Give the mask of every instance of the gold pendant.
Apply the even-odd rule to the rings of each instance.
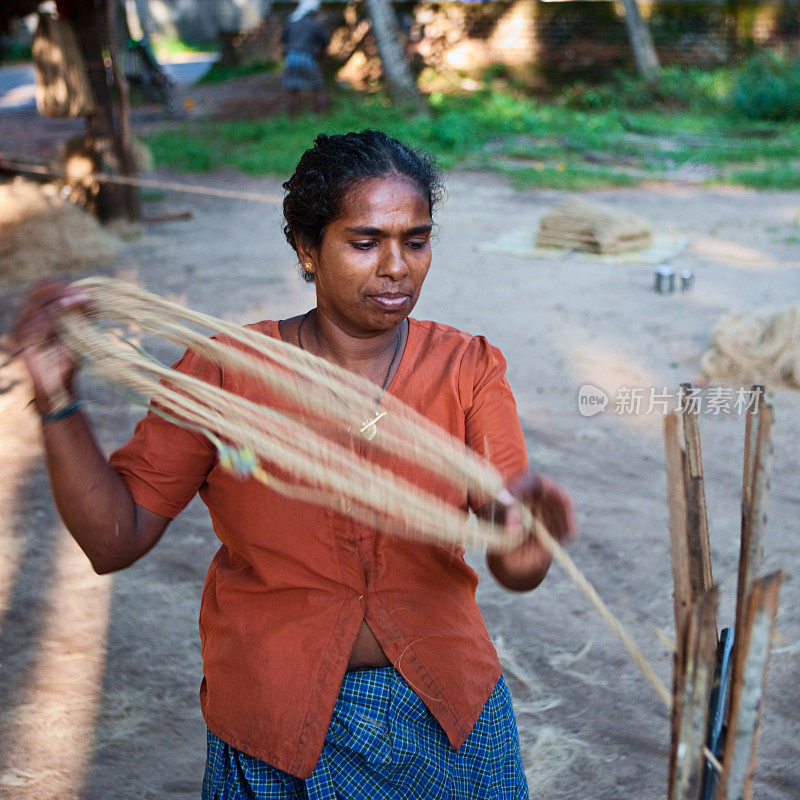
[[[377,432],[377,422],[382,418],[387,415],[387,411],[383,410],[376,412],[373,418],[364,423],[360,429],[360,432],[367,441],[371,441],[375,436]]]

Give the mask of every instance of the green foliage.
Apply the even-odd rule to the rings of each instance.
[[[261,74],[275,72],[280,68],[280,63],[273,61],[267,61],[235,66],[225,66],[213,64],[198,81],[198,84],[215,84],[224,82],[233,79],[245,77],[256,74]]]
[[[281,114],[254,120],[197,122],[151,134],[147,140],[157,164],[179,170],[199,172],[230,167],[252,175],[269,174],[288,175],[317,134],[378,128],[410,144],[434,152],[442,168],[489,169],[508,174],[515,186],[546,186],[573,190],[604,186],[632,185],[643,180],[670,179],[677,170],[711,180],[761,188],[798,188],[799,123],[749,122],[744,124],[717,100],[725,91],[725,82],[709,73],[691,78],[691,86],[704,85],[707,105],[683,108],[625,106],[620,103],[595,110],[575,108],[562,101],[543,102],[517,93],[483,90],[467,95],[431,94],[428,115],[412,115],[391,107],[383,96],[340,92],[335,96],[331,111],[323,118],[308,114],[291,120]],[[623,96],[630,98],[634,91],[628,88]]]
[[[739,76],[733,91],[733,104],[735,109],[750,119],[779,121],[792,120],[800,120],[800,58],[783,55],[770,51],[765,51],[751,58],[747,63]]]
[[[730,182],[750,188],[761,190],[800,190],[800,166],[796,165],[774,166],[768,165],[760,169],[737,170],[728,176]]]
[[[659,107],[688,110],[723,110],[729,108],[729,98],[736,76],[731,68],[704,69],[669,66],[662,69],[658,87],[652,87],[637,74],[617,70],[609,82],[601,84],[590,84],[579,82],[564,90],[561,98],[567,107],[585,110],[608,110],[616,108],[637,109]]]
[[[207,53],[217,51],[217,46],[212,42],[195,42],[164,34],[153,34],[150,38],[153,49],[158,59],[162,59],[177,55]]]

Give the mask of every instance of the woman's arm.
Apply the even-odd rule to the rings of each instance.
[[[38,283],[30,293],[14,330],[15,352],[23,358],[32,380],[34,389],[34,404],[42,417],[43,437],[47,464],[54,500],[64,524],[88,557],[97,573],[110,572],[128,566],[154,546],[171,520],[135,504],[124,482],[110,466],[95,441],[86,419],[80,410],[69,413],[75,400],[73,388],[77,365],[73,356],[57,338],[55,323],[57,315],[65,309],[85,309],[89,298],[53,279]]]

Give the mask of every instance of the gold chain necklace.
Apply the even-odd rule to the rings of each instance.
[[[371,418],[363,422],[358,432],[368,441],[372,441],[377,433],[377,424],[380,419],[387,416],[388,412],[380,408],[383,397],[389,384],[393,369],[399,353],[402,339],[400,325],[398,325],[394,352],[377,399],[375,409]],[[298,342],[300,349],[307,352],[303,345],[301,331],[313,309],[306,312],[297,330]],[[334,394],[345,406],[349,408],[346,402],[335,393]]]

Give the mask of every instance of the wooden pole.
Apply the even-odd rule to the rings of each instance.
[[[753,583],[742,623],[737,627],[733,683],[732,683],[727,737],[723,757],[723,768],[716,796],[717,800],[751,800],[753,779],[757,758],[757,749],[768,662],[778,605],[782,573],[779,571]]]
[[[736,602],[734,652],[732,681],[736,683],[738,659],[736,653],[741,638],[738,633],[745,617],[751,587],[760,573],[763,557],[763,539],[766,522],[766,502],[769,485],[769,474],[772,456],[772,435],[774,419],[772,407],[759,398],[758,409],[749,408],[746,423],[744,473],[743,482],[741,540]]]
[[[669,800],[698,800],[701,791],[706,761],[704,750],[706,742],[709,712],[709,704],[716,662],[716,620],[718,600],[718,590],[713,588],[696,599],[687,621],[684,650],[685,656],[685,667],[682,677],[683,691],[680,701],[679,726],[673,733],[670,762]],[[675,696],[673,708],[679,702]]]
[[[709,591],[713,583],[703,471],[702,456],[698,421],[699,409],[691,404],[682,403],[682,416],[686,457],[684,465],[684,474],[687,514],[687,536],[691,592],[694,599]],[[692,389],[691,383],[683,383],[681,389],[685,396],[689,396]]]
[[[677,773],[677,744],[680,740],[685,693],[687,624],[691,608],[692,598],[687,540],[687,520],[684,475],[684,455],[679,438],[679,412],[672,412],[664,417],[664,433],[669,517],[670,551],[674,590],[675,640],[675,651],[673,659],[673,688],[671,723],[671,742],[675,745],[670,751],[670,799],[674,792],[673,778]]]
[[[679,441],[679,417],[677,412],[672,412],[664,417],[664,435],[666,456],[667,494],[669,514],[670,549],[674,588],[674,606],[676,633],[676,652],[680,653],[685,636],[685,623],[691,607],[692,596],[687,535],[687,520],[684,478],[684,454]]]

